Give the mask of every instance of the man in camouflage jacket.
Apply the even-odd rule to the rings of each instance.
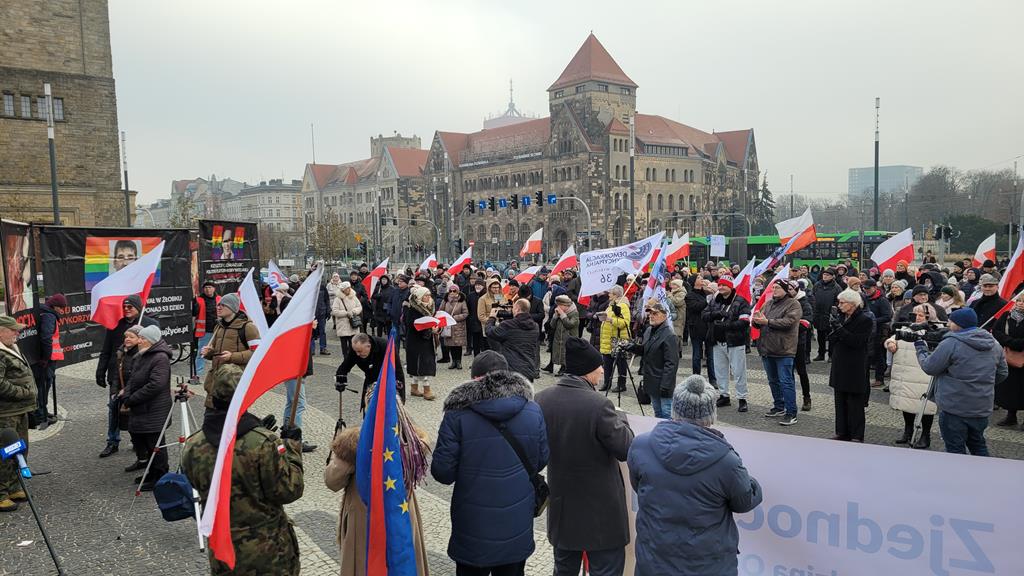
[[[283,505],[296,501],[302,496],[304,485],[301,452],[301,430],[295,429],[283,432],[284,440],[262,426],[261,420],[246,412],[239,421],[231,482],[231,532],[236,554],[236,565],[233,571],[209,554],[211,574],[258,575],[268,574],[297,576],[300,570],[299,551],[292,523],[284,511]],[[227,408],[242,373],[242,368],[234,364],[223,364],[214,371],[210,394],[213,408],[207,409],[202,429],[187,440],[181,459],[183,472],[205,501],[209,491]]]
[[[28,442],[28,413],[36,409],[36,388],[30,367],[17,345],[18,333],[26,326],[5,315],[0,317],[0,429],[11,428],[15,430],[20,438]],[[19,471],[16,461],[8,460],[0,463],[0,512],[14,511],[19,507],[18,502],[26,500],[27,496],[20,486]]]

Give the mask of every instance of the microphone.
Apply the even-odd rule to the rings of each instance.
[[[32,474],[25,460],[23,455],[27,450],[27,444],[20,438],[15,430],[10,428],[5,428],[0,433],[0,446],[3,446],[0,456],[5,461],[16,458],[22,478],[31,478]]]

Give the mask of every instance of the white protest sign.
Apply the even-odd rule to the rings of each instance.
[[[726,249],[726,237],[723,235],[712,235],[710,238],[710,257],[724,257]]]
[[[719,428],[738,453],[751,476],[760,483],[765,498],[753,512],[735,516],[739,531],[739,576],[803,575],[819,576],[885,574],[942,576],[1024,574],[1019,552],[1024,494],[1019,481],[1024,475],[1024,461],[980,457],[843,442],[725,427]],[[629,422],[637,435],[652,429],[657,419],[630,415]],[[639,504],[624,472],[631,527]],[[631,545],[627,551],[630,565],[634,558]]]
[[[619,275],[623,273],[632,274],[637,274],[650,259],[653,251],[659,247],[664,236],[664,231],[633,243],[618,247],[581,253],[579,259],[581,285],[580,296],[589,296],[605,291],[614,286]]]

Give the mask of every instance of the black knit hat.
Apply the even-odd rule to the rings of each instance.
[[[567,339],[565,346],[565,355],[566,359],[565,370],[570,374],[579,376],[583,376],[592,372],[603,363],[601,354],[587,341],[577,337],[571,337]]]
[[[137,311],[141,312],[143,306],[141,298],[136,294],[132,294],[124,298],[123,305],[129,305],[136,309]]]
[[[471,368],[471,377],[475,379],[484,376],[493,371],[508,370],[508,364],[506,359],[498,352],[491,350],[486,350],[474,358]]]

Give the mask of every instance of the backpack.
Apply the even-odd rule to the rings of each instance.
[[[177,521],[193,517],[195,513],[195,504],[194,489],[185,475],[171,472],[164,475],[157,481],[153,491],[154,497],[164,519],[169,522]]]

